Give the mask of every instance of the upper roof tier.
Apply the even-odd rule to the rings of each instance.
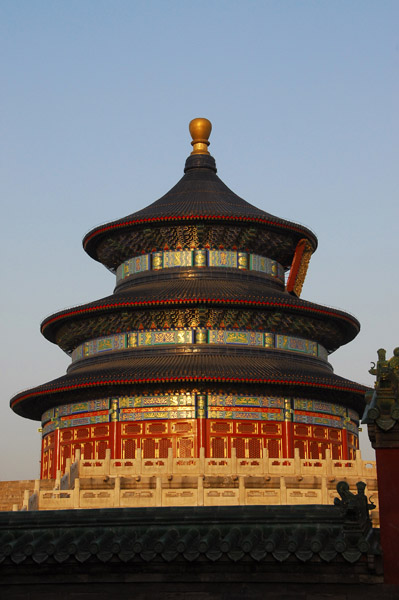
[[[83,240],[83,246],[89,255],[114,271],[121,262],[134,256],[134,252],[149,251],[154,247],[160,249],[165,245],[172,248],[178,245],[173,243],[170,232],[174,227],[194,225],[200,221],[202,226],[223,225],[230,228],[236,226],[241,230],[251,227],[256,229],[256,235],[248,237],[237,234],[237,238],[231,242],[236,245],[245,237],[245,247],[237,249],[257,251],[259,247],[259,237],[264,239],[263,252],[288,268],[291,264],[297,243],[302,239],[306,239],[315,251],[317,244],[317,239],[313,232],[299,224],[279,218],[259,209],[241,198],[228,188],[216,174],[215,159],[207,152],[208,138],[211,127],[210,122],[205,119],[195,119],[190,124],[190,130],[193,137],[193,152],[186,161],[183,177],[169,192],[148,206],[121,219],[97,227],[88,233]],[[179,237],[179,244],[184,247],[200,247],[208,241],[196,232],[191,236],[186,234],[183,240]],[[145,235],[139,235],[140,242],[134,240],[138,232],[145,229]],[[251,237],[257,240],[257,248],[251,248]],[[275,244],[271,233],[279,237],[279,244]],[[164,232],[160,232],[161,227],[167,225]]]

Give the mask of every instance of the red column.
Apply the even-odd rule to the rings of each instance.
[[[285,399],[284,414],[284,421],[282,425],[282,431],[283,437],[282,442],[282,454],[284,458],[294,458],[294,444],[293,417],[293,412],[291,399]]]
[[[399,425],[398,421],[391,429],[385,431],[380,428],[376,422],[372,422],[368,424],[369,437],[376,452],[377,473],[379,504],[381,544],[383,557],[384,577],[385,583],[399,585]]]
[[[283,424],[283,449],[282,447],[283,453],[283,458],[293,458],[294,456],[293,430],[293,425],[292,421],[284,421]]]
[[[196,394],[196,402],[197,442],[197,455],[199,456],[200,452],[200,448],[205,448],[205,455],[207,455],[206,444],[206,439],[207,433],[206,434],[207,413],[207,396],[204,394]]]
[[[379,501],[381,544],[383,552],[384,574],[384,579],[386,583],[395,584],[399,585],[399,447],[397,448],[376,448],[376,454]]]
[[[111,450],[111,459],[117,459],[121,458],[121,448],[120,423],[116,422],[110,422],[109,425],[110,429],[109,430],[109,447]]]
[[[348,439],[347,435],[347,429],[345,428],[343,429],[342,430],[342,458],[346,460],[350,459],[349,458]]]
[[[45,438],[43,436],[42,438],[41,447],[41,451],[40,470],[40,479],[44,479],[44,442]]]
[[[119,421],[119,401],[115,398],[111,400],[110,411],[109,433],[108,444],[108,448],[111,449],[111,459],[121,458],[121,443],[120,428],[121,424]]]
[[[57,470],[61,469],[60,462],[60,430],[57,428],[54,433],[55,434],[54,439],[54,450],[52,467],[51,478],[56,478]]]

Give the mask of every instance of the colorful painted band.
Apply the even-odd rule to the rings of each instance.
[[[285,281],[285,274],[283,266],[276,261],[259,255],[233,250],[196,249],[192,250],[171,250],[157,251],[134,257],[124,262],[117,268],[116,275],[117,284],[126,278],[133,275],[150,270],[159,270],[168,268],[183,267],[219,267],[234,268],[259,272],[263,273],[277,279],[283,284]]]
[[[328,353],[325,348],[316,342],[280,334],[248,331],[195,329],[169,329],[167,330],[151,330],[120,333],[84,342],[72,352],[72,362],[100,354],[142,347],[193,344],[226,345],[236,345],[252,347],[261,347],[269,349],[285,350],[291,352],[296,352],[317,357],[327,362]]]
[[[46,411],[42,416],[43,437],[54,430],[87,425],[94,425],[99,423],[173,419],[191,419],[200,418],[234,420],[279,421],[289,420],[298,423],[324,426],[341,429],[347,429],[357,436],[358,432],[359,416],[356,412],[339,405],[314,400],[273,396],[258,396],[227,394],[198,394],[191,391],[171,394],[161,394],[115,397],[64,405]]]

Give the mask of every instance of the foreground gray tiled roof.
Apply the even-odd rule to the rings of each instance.
[[[74,562],[93,562],[170,561],[217,561],[228,558],[233,561],[273,562],[298,561],[305,563],[313,561],[357,563],[381,555],[378,532],[371,528],[366,497],[361,493],[356,496],[347,491],[347,484],[340,482],[342,501],[336,500],[337,505],[281,506],[140,508],[85,510],[15,512],[0,513],[0,560],[1,564],[42,563],[60,564]]]

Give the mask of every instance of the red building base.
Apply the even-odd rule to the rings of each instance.
[[[237,458],[260,458],[266,447],[270,458],[293,458],[295,449],[299,448],[300,458],[323,459],[328,449],[333,459],[354,459],[357,446],[357,437],[346,430],[292,422],[248,421],[213,419],[187,419],[185,420],[168,420],[102,423],[93,425],[58,429],[44,436],[42,448],[42,460],[41,479],[55,478],[58,470],[64,471],[67,458],[73,461],[78,448],[83,459],[104,459],[107,448],[111,450],[111,458],[135,458],[137,449],[141,448],[143,458],[166,458],[171,447],[175,457],[184,458],[198,457],[200,447],[205,447],[205,455],[210,458],[230,458],[232,448],[236,449]]]

